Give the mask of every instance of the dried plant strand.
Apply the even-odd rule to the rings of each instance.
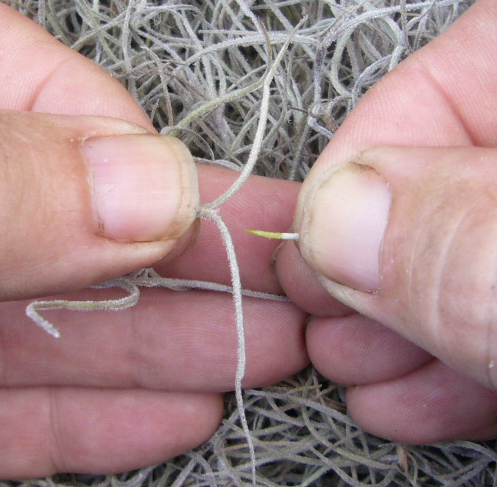
[[[219,230],[225,247],[230,269],[233,292],[233,300],[235,312],[235,317],[237,333],[237,365],[235,381],[235,395],[239,414],[244,433],[246,437],[250,455],[252,475],[252,484],[256,486],[256,462],[255,453],[252,436],[246,418],[243,399],[242,384],[246,369],[246,351],[243,308],[242,301],[242,291],[240,273],[235,250],[230,232],[221,217],[216,210],[203,208],[199,213],[200,218],[208,219],[214,222]]]
[[[140,287],[159,287],[166,288],[177,291],[186,291],[192,289],[198,289],[218,292],[233,293],[233,287],[213,282],[205,281],[184,279],[163,277],[152,268],[144,268],[132,274],[123,277],[122,279],[131,284]],[[289,298],[285,296],[255,291],[241,288],[241,292],[243,296],[259,299],[281,302],[290,302]]]
[[[112,287],[120,287],[130,294],[124,298],[98,301],[82,301],[60,300],[34,301],[27,305],[26,310],[26,315],[34,321],[34,322],[48,333],[56,338],[60,338],[60,332],[47,320],[40,315],[38,311],[61,309],[77,311],[87,311],[102,310],[117,311],[126,309],[137,304],[140,294],[139,288],[136,286],[127,282],[124,278],[116,279],[95,287],[95,288]]]
[[[235,251],[229,231],[221,217],[215,210],[231,199],[247,180],[252,173],[262,146],[268,118],[270,87],[276,72],[292,39],[293,35],[291,35],[280,50],[275,60],[271,63],[271,55],[270,44],[268,48],[268,59],[269,65],[262,84],[263,92],[260,117],[251,151],[247,162],[238,178],[228,190],[215,200],[202,206],[199,212],[199,216],[214,221],[220,231],[227,254],[231,274],[238,340],[237,353],[237,368],[235,382],[235,395],[242,425],[249,449],[252,474],[252,485],[256,487],[256,463],[255,452],[252,438],[245,414],[244,409],[242,389],[242,382],[245,374],[246,364],[246,356],[241,285],[240,274]],[[294,35],[307,20],[306,15],[293,30]],[[238,0],[246,14],[250,11],[243,0]],[[262,29],[257,21],[258,29]],[[254,15],[248,15],[254,20]]]
[[[199,289],[233,294],[235,291],[233,287],[213,282],[162,277],[153,268],[144,268],[134,273],[93,286],[94,289],[101,289],[119,287],[129,292],[129,296],[122,298],[108,300],[86,301],[60,300],[34,301],[26,306],[26,315],[48,333],[56,338],[60,338],[60,333],[53,324],[40,315],[40,311],[47,310],[100,311],[120,311],[138,304],[140,293],[139,287],[151,288],[155,287],[166,288],[177,291],[186,291],[192,289]],[[241,296],[280,302],[289,302],[288,298],[284,296],[254,291],[241,288]]]
[[[270,87],[277,70],[289,45],[292,40],[293,36],[307,20],[307,16],[303,16],[305,17],[298,23],[291,36],[286,40],[273,63],[269,67],[262,84],[263,92],[261,104],[259,121],[249,157],[240,175],[230,188],[218,198],[211,202],[202,206],[206,209],[214,209],[219,207],[231,198],[243,185],[252,173],[257,162],[261,148],[268,118],[270,91]]]

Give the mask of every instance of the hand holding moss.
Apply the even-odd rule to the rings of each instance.
[[[405,61],[377,85],[360,102],[315,165],[300,195],[294,231],[300,232],[299,249],[305,264],[293,244],[286,244],[280,254],[277,266],[284,289],[301,307],[314,315],[307,328],[307,346],[312,361],[325,376],[349,386],[347,397],[349,412],[366,430],[394,440],[417,443],[454,439],[485,439],[497,437],[497,303],[495,285],[497,193],[497,77],[495,54],[497,47],[497,5],[494,1],[480,0],[443,35]],[[329,295],[343,303],[341,307]]]
[[[0,3],[0,169],[2,232],[0,240],[2,281],[0,285],[0,426],[0,478],[31,478],[59,472],[113,473],[157,464],[207,441],[219,424],[223,411],[222,392],[233,389],[237,364],[237,340],[231,294],[193,290],[180,292],[157,289],[143,289],[138,306],[117,313],[105,311],[87,313],[45,310],[44,315],[60,329],[61,339],[53,339],[26,317],[25,310],[31,299],[57,295],[57,299],[100,300],[102,292],[87,287],[149,265],[171,277],[230,283],[230,273],[218,231],[207,224],[198,230],[195,223],[199,200],[211,201],[233,183],[237,174],[208,167],[196,168],[186,147],[177,139],[158,136],[145,115],[124,88],[99,67],[61,44],[24,17]],[[295,373],[308,363],[303,340],[304,313],[289,303],[245,299],[247,360],[244,386],[253,387],[273,383]],[[223,215],[238,237],[237,245],[246,251],[239,256],[242,282],[255,291],[281,293],[269,261],[275,245],[246,235],[241,229],[290,225],[292,211],[280,214],[294,202],[299,186],[256,178],[248,182],[243,194],[223,207]],[[249,212],[262,195],[275,191],[282,196],[272,213]],[[109,290],[105,298],[124,296],[119,290]]]

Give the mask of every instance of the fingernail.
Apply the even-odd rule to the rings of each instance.
[[[108,238],[125,242],[142,242],[175,239],[183,234],[196,217],[199,196],[196,169],[191,155],[182,142],[172,137],[153,135],[122,135],[116,136],[89,138],[82,144],[82,151],[88,163],[93,203],[93,218],[97,233]]]
[[[370,167],[352,163],[331,170],[314,184],[304,202],[299,245],[301,252],[312,267],[327,278],[344,285],[362,291],[373,292],[378,289],[380,282],[380,273],[379,262],[380,250],[388,219],[391,201],[391,194],[385,181]]]

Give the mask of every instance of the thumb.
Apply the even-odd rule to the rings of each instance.
[[[177,139],[154,135],[130,123],[109,118],[91,117],[74,117],[4,111],[0,111],[0,216],[3,226],[0,236],[0,300],[17,299],[50,294],[85,287],[153,263],[170,251],[178,238],[187,230],[195,218],[198,202],[197,176],[192,158],[185,146]]]
[[[296,225],[300,232],[300,250],[306,261],[319,273],[324,284],[332,295],[359,312],[384,324],[425,349],[462,373],[470,376],[487,386],[497,389],[497,272],[497,150],[478,148],[396,148],[373,148],[362,153],[357,162],[337,166],[313,179],[301,194]]]

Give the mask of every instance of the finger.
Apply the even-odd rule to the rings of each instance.
[[[6,109],[75,115],[91,115],[110,116],[134,122],[151,131],[154,130],[148,118],[125,88],[104,70],[83,56],[65,46],[39,26],[14,10],[0,3],[0,87],[0,108]]]
[[[216,394],[167,393],[139,390],[114,390],[59,388],[46,388],[24,389],[0,389],[0,422],[2,429],[0,440],[1,463],[0,474],[2,478],[24,478],[48,476],[58,472],[72,472],[102,474],[125,471],[160,463],[203,443],[212,435],[221,421],[223,408],[221,396]]]
[[[465,438],[475,440],[484,440],[493,439],[497,433],[497,393],[491,391],[470,379],[459,374],[439,361],[434,361],[408,375],[391,381],[354,387],[348,390],[347,395],[348,411],[357,423],[370,432],[393,441],[415,444],[421,444]]]
[[[496,236],[495,224],[497,213],[494,196],[497,186],[497,150],[480,148],[377,148],[363,153],[360,163],[347,165],[325,176],[312,201],[306,202],[306,217],[301,228],[300,248],[309,263],[324,276],[324,284],[333,295],[362,313],[386,325],[463,373],[492,388],[496,387],[496,372],[493,367],[497,360],[495,288]]]
[[[1,252],[0,271],[3,278],[0,287],[0,299],[4,300],[43,295],[84,287],[153,263],[165,255],[196,218],[198,195],[196,170],[188,150],[176,139],[151,135],[139,127],[120,120],[89,117],[71,117],[41,114],[1,111],[0,116],[2,143],[0,150],[0,192],[2,199],[0,210],[3,227],[0,243]]]
[[[45,312],[44,316],[60,329],[61,339],[55,340],[34,325],[25,315],[23,301],[2,304],[0,331],[2,352],[0,382],[5,386],[70,385],[102,387],[144,388],[177,391],[233,391],[237,364],[237,335],[231,294],[197,291],[181,292],[158,289],[143,290],[138,306],[118,312],[95,312],[81,313],[66,311]],[[296,373],[308,364],[304,340],[305,314],[290,303],[269,302],[261,299],[245,298],[244,304],[247,366],[243,385],[247,387],[258,387],[274,383]],[[78,293],[78,299],[102,299],[97,291]],[[116,297],[123,294],[115,290],[105,297]]]
[[[381,324],[357,314],[339,318],[313,318],[309,323],[306,330],[306,344],[310,359],[318,371],[331,380],[337,383],[348,385],[368,384],[387,381],[400,377],[417,369],[434,359],[430,354]]]

